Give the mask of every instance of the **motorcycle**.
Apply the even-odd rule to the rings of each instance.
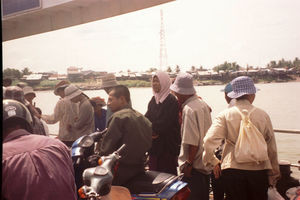
[[[121,157],[120,153],[125,147],[122,145],[118,150],[107,156],[100,156],[95,150],[95,141],[98,141],[102,138],[106,131],[105,129],[103,132],[97,132],[86,135],[79,138],[72,144],[72,158],[75,171],[76,181],[80,197],[84,199],[101,199],[101,196],[104,196],[110,193],[114,170],[116,170],[117,162]],[[181,181],[183,175],[176,176],[165,173],[153,171],[145,171],[145,173],[139,175],[130,181],[126,186],[130,191],[132,199],[154,199],[161,200],[159,199],[170,200],[184,200],[188,198],[190,191],[185,182]],[[78,177],[81,173],[82,177]]]
[[[293,200],[299,198],[300,200],[300,184],[299,180],[291,176],[292,173],[291,168],[292,167],[297,167],[300,171],[300,165],[298,164],[292,164],[288,161],[284,160],[279,161],[279,162],[281,177],[278,181],[276,185],[277,190],[282,197],[286,200],[293,199]]]

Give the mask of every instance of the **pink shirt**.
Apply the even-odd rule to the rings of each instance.
[[[73,167],[69,149],[61,142],[59,140],[39,135],[35,135],[28,133],[25,129],[20,129],[10,133],[3,141],[2,174],[2,198],[12,200],[28,199],[33,200],[52,199],[61,200],[59,199],[70,200],[77,199]]]

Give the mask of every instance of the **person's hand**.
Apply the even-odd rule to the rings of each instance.
[[[192,168],[193,168],[192,164],[186,163],[182,171],[184,173],[184,177],[188,177],[187,178],[191,177]]]
[[[213,168],[213,172],[216,179],[218,179],[221,175],[221,170],[220,163],[219,163]]]

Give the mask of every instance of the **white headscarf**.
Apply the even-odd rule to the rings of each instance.
[[[152,78],[152,82],[155,75],[158,78],[160,83],[161,89],[159,93],[157,93],[153,91],[153,94],[155,98],[156,104],[163,103],[164,100],[166,99],[170,92],[171,81],[169,75],[165,72],[161,71],[157,71],[153,76]]]

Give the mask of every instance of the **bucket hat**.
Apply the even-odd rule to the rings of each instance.
[[[244,95],[250,94],[254,94],[257,92],[257,88],[254,86],[254,82],[253,81],[250,77],[246,76],[240,76],[242,77],[238,77],[231,81],[230,83],[232,86],[232,91],[227,94],[228,97],[233,98],[238,98]]]
[[[117,86],[118,84],[116,80],[116,78],[114,74],[110,73],[106,74],[106,75],[102,77],[102,80],[101,89],[112,87]]]
[[[70,84],[69,86],[64,89],[65,95],[64,99],[65,98],[69,100],[70,100],[75,97],[80,96],[78,95],[82,94],[82,92],[79,88],[74,85]]]
[[[193,85],[193,78],[191,74],[185,73],[182,73],[178,74],[174,82],[170,87],[171,90],[179,94],[186,95],[192,95],[196,93],[196,91]]]
[[[227,94],[232,91],[232,87],[231,83],[228,83],[225,87],[225,88],[220,90],[221,92],[225,92]]]
[[[71,84],[67,81],[63,80],[61,81],[55,85],[54,92],[54,94],[58,96],[58,92],[57,94],[58,89],[63,89],[70,85]]]
[[[35,92],[34,92],[32,87],[28,86],[25,86],[23,89],[24,95],[30,94],[31,93],[35,95]]]

